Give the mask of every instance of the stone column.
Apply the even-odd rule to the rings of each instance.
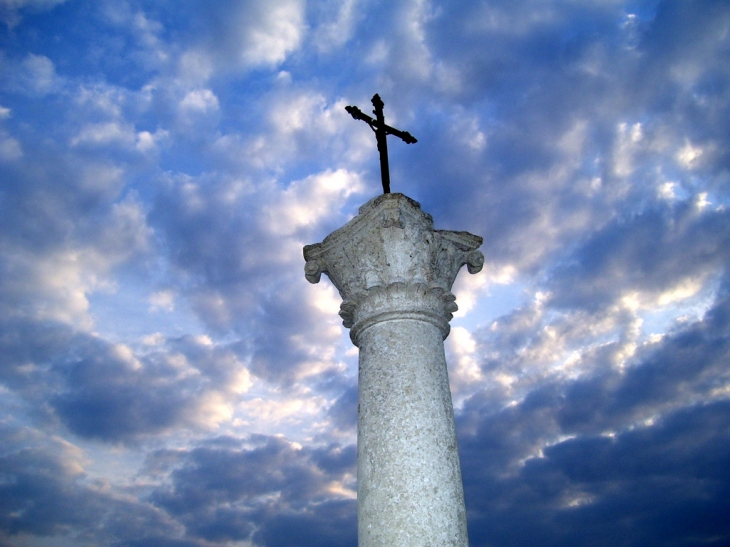
[[[358,461],[358,547],[447,547],[468,545],[464,499],[453,412],[443,342],[450,330],[449,322],[456,307],[454,295],[450,291],[460,268],[466,264],[470,273],[480,272],[484,258],[477,250],[483,238],[464,232],[434,230],[432,217],[420,209],[420,205],[401,193],[379,195],[360,208],[358,216],[317,244],[304,247],[306,279],[316,284],[324,272],[338,289],[343,300],[340,314],[354,344],[359,347]]]

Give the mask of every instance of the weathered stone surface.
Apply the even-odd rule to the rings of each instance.
[[[442,339],[438,327],[428,322],[408,319],[394,322],[381,322],[363,332],[360,348],[358,435],[358,527],[359,545],[369,547],[464,546],[468,544],[463,492],[452,406]]]
[[[447,547],[468,545],[462,482],[443,342],[449,331],[449,321],[457,307],[451,289],[460,268],[466,264],[471,274],[482,270],[483,256],[477,250],[483,239],[470,233],[434,230],[432,217],[420,210],[420,204],[401,194],[383,194],[361,207],[358,216],[317,244],[304,247],[306,279],[315,284],[325,272],[343,297],[340,314],[354,344],[360,347],[358,425],[358,543],[360,547]]]
[[[343,300],[340,313],[346,328],[354,325],[354,310],[377,288],[385,288],[395,283],[422,286],[437,293],[444,303],[444,317],[447,322],[452,318],[451,313],[457,309],[450,291],[461,267],[466,264],[470,273],[481,271],[484,259],[482,254],[475,250],[482,244],[482,238],[466,232],[434,230],[432,217],[421,210],[418,203],[400,193],[380,195],[361,207],[358,215],[344,226],[326,237],[322,243],[304,247],[305,276],[311,283],[318,283],[322,272],[328,276],[339,291]]]

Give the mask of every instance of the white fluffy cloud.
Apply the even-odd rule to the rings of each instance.
[[[254,0],[246,2],[229,1],[207,5],[196,13],[204,28],[197,44],[184,52],[180,59],[180,75],[183,80],[203,82],[217,72],[224,73],[261,67],[276,67],[300,47],[306,30],[304,3],[300,0],[277,0],[273,1]]]
[[[286,235],[293,234],[305,227],[315,226],[324,221],[331,212],[335,205],[346,199],[353,194],[361,192],[363,188],[358,175],[341,169],[334,172],[330,171],[310,176],[303,180],[292,182],[282,195],[278,202],[266,208],[263,214],[263,221],[266,228],[270,233]]]
[[[18,59],[0,58],[0,72],[4,77],[3,87],[14,92],[37,97],[41,97],[60,89],[63,84],[62,79],[57,75],[53,62],[47,56],[28,53],[25,57]]]

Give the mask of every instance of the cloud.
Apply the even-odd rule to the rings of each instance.
[[[134,143],[135,137],[134,130],[130,127],[121,127],[119,124],[112,122],[95,124],[85,127],[78,136],[77,136],[70,142],[74,146],[81,144],[95,145],[114,144],[120,144],[128,146]]]
[[[0,462],[0,467],[4,479],[1,488],[3,501],[0,507],[4,530],[11,534],[23,532],[46,536],[61,532],[65,526],[87,524],[100,517],[98,509],[82,487],[75,486],[83,472],[79,451],[68,443],[58,440],[47,446],[31,446],[3,452]],[[14,431],[3,427],[3,439],[15,446],[35,440],[39,436],[30,431]]]
[[[181,110],[190,112],[199,111],[204,112],[208,110],[214,110],[218,109],[218,100],[212,92],[211,90],[207,89],[190,91],[183,99],[180,104]]]
[[[282,529],[282,523],[298,524],[296,538],[311,537],[325,545],[341,545],[355,536],[355,505],[343,489],[353,488],[355,447],[343,448],[335,445],[322,449],[305,449],[282,438],[255,436],[243,442],[230,438],[213,439],[210,443],[191,450],[174,453],[163,451],[154,452],[148,457],[147,468],[158,470],[173,464],[170,487],[162,486],[152,494],[152,501],[186,523],[191,534],[209,541],[243,541],[250,538],[271,545],[283,545],[293,540],[289,527]]]
[[[352,545],[356,540],[357,355],[337,314],[341,298],[328,280],[312,286],[303,278],[302,248],[345,224],[378,188],[378,153],[371,129],[347,116],[344,105],[367,107],[374,92],[384,97],[387,121],[419,138],[412,147],[393,140],[389,150],[393,188],[419,201],[439,227],[484,235],[485,273],[461,278],[455,288],[461,310],[446,341],[473,545],[689,545],[727,542],[728,376],[727,210],[730,74],[727,58],[729,10],[723,0],[627,2],[439,1],[354,2],[143,0],[99,3],[5,1],[0,7],[7,28],[0,63],[0,498],[0,543],[10,545],[290,545],[295,544]]]
[[[715,114],[697,104],[699,90],[677,89],[671,100],[646,94],[664,88],[651,85],[648,78],[665,78],[679,51],[653,47],[654,32],[675,32],[674,27],[664,28],[664,11],[673,11],[662,4],[653,25],[642,21],[640,51],[608,46],[609,36],[621,41],[623,31],[613,23],[621,16],[615,3],[595,4],[564,12],[562,7],[514,3],[488,7],[501,13],[508,19],[499,18],[502,33],[490,33],[473,26],[479,19],[470,8],[443,7],[436,28],[452,30],[426,36],[431,51],[456,70],[472,85],[462,93],[489,145],[481,155],[467,154],[450,135],[447,122],[457,116],[440,110],[423,117],[439,125],[438,140],[418,142],[431,150],[419,155],[414,190],[421,193],[421,200],[437,207],[431,210],[436,216],[455,217],[457,211],[490,211],[477,221],[486,237],[486,250],[497,262],[519,261],[525,269],[543,259],[553,244],[564,246],[577,235],[607,222],[614,211],[646,203],[651,181],[686,180],[686,176],[665,166],[664,151],[668,147],[684,148],[685,115],[714,127]],[[530,22],[541,27],[540,32],[514,33],[505,21]],[[460,188],[449,201],[427,198],[445,184]],[[721,38],[705,41],[706,54],[712,58],[721,50]],[[631,141],[632,128],[641,129],[640,140]],[[452,158],[436,166],[428,160],[436,157]],[[643,109],[652,115],[642,124],[638,117]],[[693,25],[702,26],[701,15],[690,16]],[[526,92],[524,101],[514,93],[520,88]],[[713,61],[710,72],[725,70]],[[520,64],[509,62],[519,52]],[[560,63],[560,71],[551,70],[553,63]],[[617,128],[628,121],[624,134]],[[599,34],[592,34],[586,29],[600,29]]]
[[[57,5],[65,2],[67,0],[3,0],[0,3],[0,17],[10,29],[18,25],[22,20],[21,11],[39,12],[49,10]]]
[[[0,57],[0,71],[5,74],[3,87],[11,92],[25,94],[35,97],[41,97],[60,90],[64,80],[57,76],[53,62],[46,56],[29,53],[22,59],[6,58]]]
[[[596,232],[588,241],[551,274],[554,281],[547,283],[552,292],[551,303],[556,306],[583,307],[583,303],[593,309],[611,304],[625,296],[636,293],[649,305],[662,299],[662,295],[672,290],[685,280],[701,280],[720,273],[727,262],[729,247],[727,233],[730,222],[724,210],[702,209],[696,201],[683,201],[672,207],[658,207],[626,219],[617,219]]]
[[[7,162],[11,162],[20,159],[23,155],[22,147],[16,139],[4,135],[0,133],[0,161]]]
[[[615,429],[622,423],[633,423],[648,419],[677,406],[689,405],[699,398],[706,400],[722,395],[728,380],[724,365],[728,355],[725,339],[728,327],[727,318],[728,301],[724,297],[711,309],[702,320],[666,337],[655,346],[650,344],[636,355],[634,359],[637,363],[618,376],[608,372],[602,377],[595,377],[574,384],[566,394],[569,402],[561,412],[561,421],[565,429],[580,430],[586,425],[595,431],[596,427],[604,429]]]
[[[279,201],[266,208],[264,214],[266,228],[268,232],[276,234],[293,234],[305,228],[315,226],[324,221],[336,203],[362,191],[362,184],[358,175],[341,169],[333,172],[329,170],[323,173],[310,176],[303,180],[292,182],[282,195]]]
[[[185,377],[192,373],[184,358],[164,360],[160,362],[143,362],[134,356],[129,348],[122,346],[109,346],[104,349],[87,346],[95,341],[88,340],[76,350],[86,351],[80,357],[70,362],[56,364],[55,370],[64,380],[63,386],[52,402],[61,420],[74,432],[82,437],[99,438],[111,441],[118,441],[141,434],[161,432],[181,421],[185,421],[187,409],[195,405],[194,398],[187,394]],[[156,385],[155,389],[141,389],[152,384]],[[186,416],[189,422],[194,416]]]
[[[304,4],[298,0],[278,0],[271,2],[257,0],[249,2],[221,2],[214,5],[194,3],[188,9],[197,15],[201,32],[196,37],[196,44],[187,50],[180,58],[180,77],[189,81],[204,81],[217,71],[246,70],[259,67],[274,67],[279,65],[300,47],[305,31]]]
[[[654,425],[624,432],[613,437],[586,436],[565,440],[548,447],[537,457],[530,457],[513,475],[471,475],[478,470],[471,463],[471,458],[484,457],[483,445],[475,437],[461,444],[467,488],[467,505],[471,510],[470,528],[472,541],[479,544],[489,540],[505,545],[523,544],[537,538],[555,544],[580,543],[586,545],[636,545],[726,538],[730,532],[722,517],[722,500],[727,492],[727,477],[721,461],[728,455],[727,402],[691,407],[665,417]],[[527,517],[531,523],[529,530],[519,525]]]
[[[174,340],[145,354],[136,353],[127,345],[111,343],[99,337],[75,332],[67,326],[45,322],[6,321],[2,326],[3,359],[0,363],[0,370],[4,383],[13,387],[39,415],[52,422],[58,421],[79,437],[118,443],[132,442],[182,426],[195,430],[215,428],[221,420],[230,419],[235,405],[241,395],[250,389],[252,382],[247,368],[229,348],[215,346],[206,338],[186,338]]]
[[[342,46],[350,40],[353,34],[354,27],[359,14],[356,0],[336,0],[326,3],[319,3],[307,8],[316,13],[317,23],[313,31],[312,40],[318,50],[326,53]]]
[[[10,167],[9,174],[19,186],[9,197],[7,203],[10,207],[2,222],[3,234],[0,243],[4,255],[2,261],[5,274],[0,285],[4,313],[11,316],[27,315],[89,326],[88,295],[94,291],[111,287],[110,273],[112,269],[146,250],[150,234],[139,202],[131,196],[114,203],[120,182],[120,171],[106,165],[79,165],[43,154],[34,153],[21,164]],[[75,223],[72,219],[90,210],[97,210],[104,218],[88,218],[86,223]],[[45,158],[45,165],[36,167],[34,162],[39,156]]]
[[[3,478],[0,488],[0,520],[2,527],[0,540],[10,545],[18,540],[36,542],[40,538],[60,538],[65,541],[77,541],[75,531],[79,531],[89,542],[104,538],[127,543],[157,541],[161,544],[176,544],[175,538],[180,535],[179,529],[160,511],[148,504],[110,492],[108,484],[86,480],[85,466],[88,462],[79,448],[59,438],[48,439],[38,431],[27,428],[11,428],[3,425],[0,434],[5,448],[0,455],[0,474]],[[196,545],[180,539],[178,545]]]
[[[169,290],[158,291],[149,296],[150,305],[150,309],[154,311],[161,310],[169,312],[174,311],[175,305],[175,298],[176,296],[174,290]]]
[[[329,100],[320,93],[283,83],[267,100],[259,117],[260,127],[253,127],[247,136],[233,132],[222,135],[215,143],[213,149],[218,153],[221,160],[235,169],[256,170],[280,172],[302,158],[315,158],[324,155],[332,157],[332,163],[327,167],[333,169],[337,166],[359,162],[373,152],[372,139],[369,134],[352,132],[352,120],[344,109],[347,102],[340,98]]]
[[[723,297],[700,321],[687,325],[655,344],[646,344],[625,369],[586,368],[584,377],[565,382],[557,378],[534,385],[516,403],[504,405],[489,388],[468,400],[459,419],[461,456],[470,518],[471,540],[478,544],[489,539],[507,545],[529,542],[536,536],[547,542],[599,545],[606,541],[621,545],[671,541],[689,541],[697,537],[726,537],[729,530],[720,516],[728,478],[721,462],[730,447],[726,420],[727,410],[727,297]],[[529,517],[533,523],[530,531],[521,531],[517,523]]]
[[[265,185],[257,189],[238,180],[223,180],[215,173],[196,179],[182,177],[168,186],[152,214],[154,222],[164,236],[172,264],[181,274],[199,281],[190,284],[186,293],[196,314],[210,327],[223,332],[234,332],[239,338],[237,352],[252,358],[250,367],[255,374],[268,380],[290,382],[295,378],[329,373],[340,368],[332,347],[340,337],[339,319],[319,307],[315,299],[318,293],[309,287],[301,273],[301,249],[305,241],[313,241],[321,223],[332,222],[331,212],[361,188],[358,175],[341,170],[321,173],[290,183],[286,189]],[[242,203],[259,203],[247,216],[239,214]],[[301,317],[310,317],[310,329],[301,330]]]

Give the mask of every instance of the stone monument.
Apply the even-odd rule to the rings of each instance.
[[[457,308],[451,288],[461,267],[466,264],[470,273],[480,272],[485,257],[477,250],[483,238],[464,232],[434,230],[432,217],[415,201],[400,193],[392,193],[383,177],[384,194],[373,199],[361,207],[357,216],[319,243],[304,247],[306,280],[316,284],[324,272],[342,295],[340,314],[354,344],[359,348],[357,483],[358,487],[358,547],[466,547],[468,543],[463,489],[454,420],[443,342],[450,330],[449,321]],[[352,106],[347,109],[354,117],[368,122],[376,133],[401,135],[410,135],[384,125],[380,97],[373,97],[377,117],[375,121]]]

